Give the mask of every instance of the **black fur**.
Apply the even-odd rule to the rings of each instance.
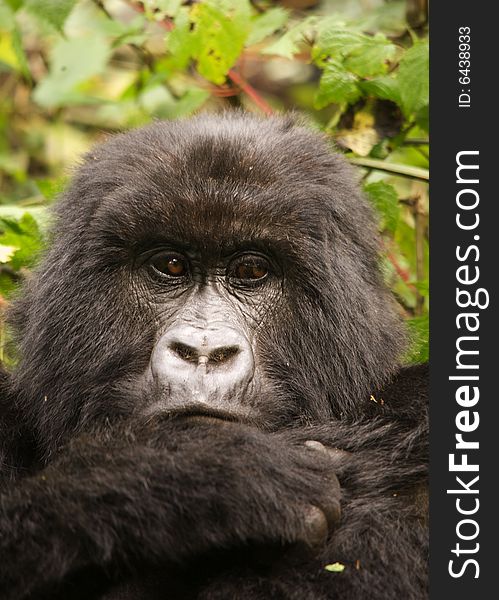
[[[399,368],[406,345],[404,327],[378,270],[376,225],[349,166],[329,149],[325,140],[287,118],[263,119],[236,113],[163,123],[115,137],[89,154],[57,206],[50,249],[14,306],[11,318],[21,356],[14,373],[2,375],[0,406],[0,586],[2,598],[171,599],[258,599],[419,600],[426,597],[427,367]],[[255,338],[257,384],[236,403],[244,407],[244,416],[219,420],[146,413],[152,392],[142,383],[156,341],[183,303],[149,281],[136,257],[166,239],[182,240],[215,263],[227,247],[252,246],[275,258],[277,278],[257,293],[228,296]],[[339,497],[335,473],[341,483],[341,523],[329,520],[329,537],[322,549],[296,555],[297,543],[309,539],[308,506],[320,507],[326,516]],[[304,445],[309,439],[346,452],[329,454]],[[346,567],[342,573],[327,572],[324,566],[337,561]]]

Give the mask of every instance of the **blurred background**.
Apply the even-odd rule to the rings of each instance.
[[[408,362],[428,359],[428,0],[199,0],[0,0],[0,318],[19,283],[28,276],[45,244],[49,206],[65,184],[78,160],[92,145],[112,133],[144,124],[154,119],[170,119],[231,106],[266,114],[294,110],[307,115],[311,125],[327,133],[333,144],[361,169],[363,190],[378,211],[382,269],[414,336]],[[4,344],[7,334],[0,321],[0,359],[12,362]]]

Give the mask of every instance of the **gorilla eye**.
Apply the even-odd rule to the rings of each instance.
[[[270,266],[268,262],[265,258],[258,256],[246,256],[239,259],[235,262],[230,270],[230,277],[242,283],[255,283],[265,279],[268,275],[270,270]]]
[[[174,253],[164,253],[162,254],[158,254],[152,257],[149,262],[153,269],[163,275],[176,278],[185,277],[188,272],[188,265],[186,259],[181,255]]]

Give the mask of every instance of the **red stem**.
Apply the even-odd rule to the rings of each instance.
[[[234,83],[240,88],[242,92],[246,93],[253,101],[265,114],[269,115],[273,115],[273,109],[243,77],[238,73],[231,68],[228,72],[228,76],[230,80]]]
[[[397,273],[404,282],[409,284],[410,278],[411,278],[409,272],[401,267],[395,257],[391,252],[387,252],[387,257],[390,262],[395,269]]]

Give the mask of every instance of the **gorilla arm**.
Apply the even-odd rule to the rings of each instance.
[[[4,598],[19,600],[50,585],[60,583],[79,570],[99,565],[115,572],[137,562],[176,564],[211,548],[229,548],[248,541],[283,544],[301,542],[311,546],[325,542],[327,530],[339,516],[339,486],[327,455],[308,447],[292,445],[279,438],[236,423],[203,418],[170,420],[158,416],[144,426],[83,435],[73,440],[48,467],[5,488],[0,495],[0,554],[2,561],[0,584]]]
[[[225,598],[284,598],[288,600],[319,599],[358,600],[368,598],[372,600],[423,600],[428,597],[427,572],[428,534],[427,530],[428,396],[428,365],[419,365],[401,369],[388,387],[372,395],[376,402],[366,399],[367,416],[352,420],[341,420],[283,432],[288,444],[298,445],[307,439],[318,441],[329,449],[340,448],[348,450],[337,454],[334,462],[342,493],[342,514],[340,523],[320,553],[309,560],[302,560],[298,569],[293,561],[284,562],[270,575],[248,570],[247,565],[237,570],[232,564],[215,577],[209,572],[198,596],[199,600]],[[342,573],[329,573],[324,566],[338,562],[345,567]]]

